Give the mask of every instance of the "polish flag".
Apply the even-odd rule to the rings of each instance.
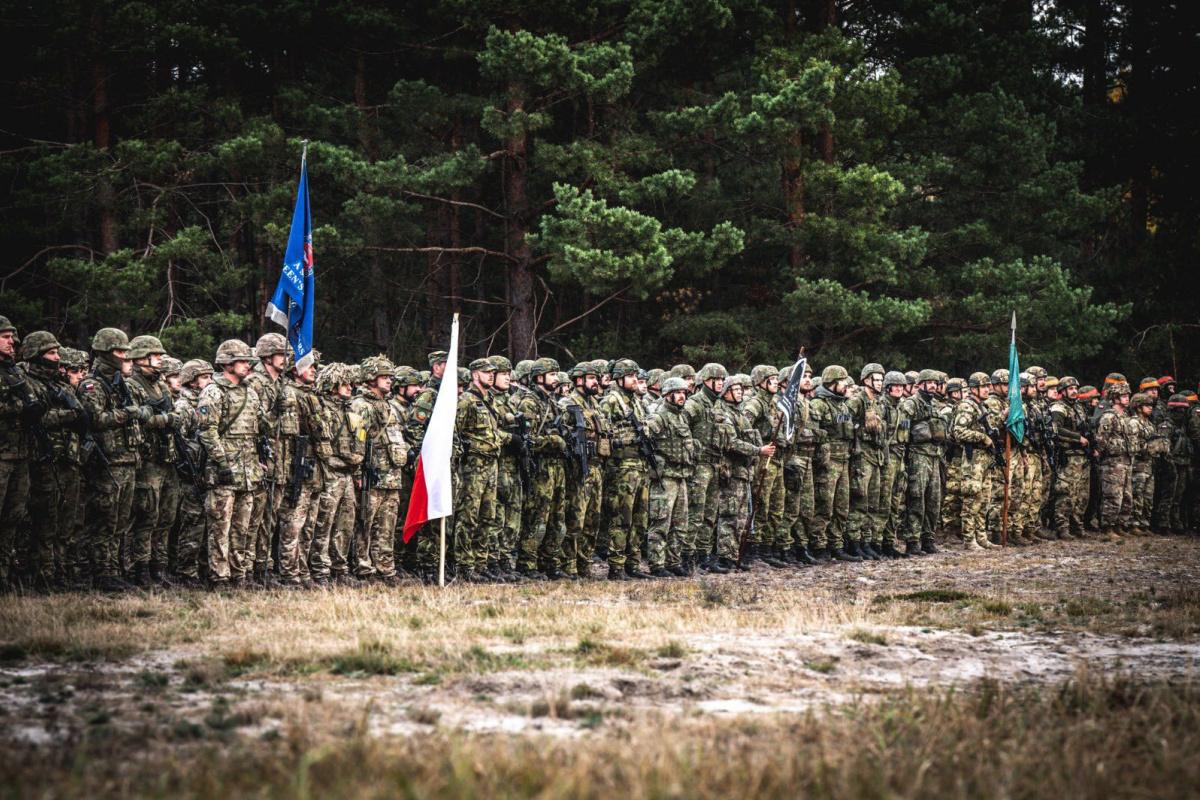
[[[455,313],[452,323],[451,338],[446,364],[433,410],[423,441],[422,448],[416,464],[413,486],[402,534],[403,542],[408,543],[419,527],[428,521],[453,515],[453,503],[451,462],[458,396],[457,379],[458,315]]]

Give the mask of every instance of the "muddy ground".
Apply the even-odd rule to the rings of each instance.
[[[651,720],[674,726],[713,717],[798,714],[908,692],[957,686],[969,691],[984,682],[1057,685],[1083,673],[1137,682],[1195,682],[1200,662],[1200,541],[1153,537],[1111,543],[1077,542],[982,553],[949,552],[921,559],[789,570],[756,569],[752,574],[621,584],[601,582],[436,589],[420,587],[224,596],[193,592],[113,599],[87,596],[0,598],[0,741],[45,749],[109,731],[168,743],[279,737],[295,726],[365,729],[378,737],[410,736],[434,730],[580,737],[618,735],[626,726]]]

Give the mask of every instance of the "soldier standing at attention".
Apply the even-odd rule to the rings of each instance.
[[[650,484],[650,524],[648,532],[648,561],[653,577],[684,577],[691,574],[691,561],[685,569],[682,559],[682,549],[688,523],[688,505],[687,484],[695,459],[695,444],[682,410],[687,399],[687,386],[682,378],[669,378],[662,383],[662,402],[645,423],[646,436],[654,442],[659,476]],[[676,565],[667,569],[667,552],[672,553]]]
[[[150,407],[136,405],[125,381],[133,369],[128,357],[129,341],[124,332],[114,328],[103,328],[96,333],[91,344],[94,360],[91,373],[80,385],[83,404],[87,408],[96,437],[97,451],[84,461],[95,470],[88,485],[87,538],[94,548],[93,565],[96,587],[105,591],[122,591],[131,587],[120,578],[120,551],[132,524],[133,503],[139,452],[143,439],[141,424],[153,416]]]
[[[1120,532],[1128,530],[1132,508],[1132,482],[1131,469],[1134,446],[1127,411],[1130,395],[1128,384],[1120,381],[1113,381],[1106,384],[1106,395],[1110,406],[1100,415],[1096,432],[1096,446],[1100,456],[1100,484],[1102,493],[1100,514],[1101,534],[1107,536],[1110,541],[1118,541]]]
[[[285,454],[279,429],[280,400],[290,353],[290,348],[285,338],[276,332],[262,335],[253,348],[258,361],[245,381],[258,394],[264,428],[260,431],[257,446],[264,469],[263,481],[255,491],[254,508],[251,519],[254,559],[254,577],[257,583],[265,587],[272,585],[279,564],[273,564],[278,543],[278,517],[282,499],[282,476],[286,470]]]
[[[556,400],[558,363],[550,358],[540,358],[529,367],[530,390],[522,394],[518,402],[518,409],[530,423],[530,431],[534,439],[536,458],[536,474],[526,498],[526,509],[522,531],[518,546],[518,574],[527,579],[559,578],[558,561],[564,533],[565,461],[566,444],[557,426],[559,411]]]
[[[227,340],[218,347],[214,362],[223,372],[201,391],[198,401],[199,436],[208,456],[210,488],[206,508],[208,519],[208,566],[210,586],[240,586],[252,568],[251,535],[250,525],[255,493],[262,479],[262,469],[256,449],[256,440],[260,432],[260,405],[256,392],[244,383],[251,370],[252,352],[250,346],[239,340]]]
[[[174,411],[174,401],[162,372],[165,350],[156,336],[140,335],[131,340],[128,355],[134,365],[128,384],[136,402],[153,410],[144,424],[144,435],[136,481],[130,551],[127,555],[127,569],[135,585],[146,587],[152,584],[170,585],[167,577],[169,536],[177,517],[181,488],[176,463],[179,457],[173,433],[182,421]]]
[[[367,490],[367,507],[359,510],[362,522],[356,533],[356,563],[351,566],[356,577],[363,579],[375,579],[392,586],[397,582],[393,548],[405,466],[408,460],[408,447],[403,435],[403,423],[391,399],[391,384],[394,368],[383,355],[366,358],[362,363],[364,392],[352,400],[351,410],[363,420],[370,452],[364,462],[363,481],[371,480]]]
[[[311,554],[325,481],[325,465],[332,454],[332,446],[321,403],[315,389],[317,371],[315,355],[314,362],[292,370],[292,380],[284,385],[282,393],[280,426],[285,441],[290,440],[285,448],[288,455],[285,502],[281,509],[280,540],[280,575],[284,587],[313,586]]]
[[[882,384],[885,371],[879,363],[869,363],[860,372],[861,390],[846,403],[854,424],[850,464],[850,507],[848,530],[856,548],[865,560],[880,560],[885,556],[872,545],[877,543],[882,549],[882,529],[877,529],[882,503],[882,480],[888,456],[881,398]]]
[[[640,455],[637,435],[631,417],[641,423],[645,420],[645,411],[637,396],[638,366],[632,359],[620,359],[612,363],[611,371],[613,383],[597,404],[597,411],[604,417],[612,437],[612,456],[607,462],[604,480],[606,505],[604,522],[608,553],[608,580],[648,577],[639,568],[641,545],[636,517],[644,512],[649,501],[649,474],[647,465]]]
[[[789,564],[785,559],[785,550],[790,549],[791,533],[784,526],[786,491],[784,481],[784,469],[789,443],[782,410],[776,402],[779,390],[779,370],[771,365],[757,365],[751,370],[750,381],[752,387],[739,408],[762,442],[775,444],[776,456],[760,459],[752,483],[752,494],[754,501],[754,530],[748,546],[751,558],[760,558],[771,567],[786,568]]]
[[[717,424],[726,430],[725,447],[724,451],[728,473],[728,484],[722,487],[717,522],[717,550],[721,565],[728,569],[737,568],[748,571],[752,559],[739,561],[742,537],[749,534],[748,528],[753,522],[751,511],[751,486],[757,457],[774,457],[776,447],[770,443],[763,445],[757,432],[740,410],[744,393],[750,386],[750,377],[741,373],[726,377],[716,414]]]
[[[689,515],[687,533],[682,548],[682,563],[686,569],[690,559],[696,561],[701,568],[721,574],[729,572],[716,559],[713,553],[713,532],[715,528],[721,488],[718,472],[723,460],[724,445],[721,440],[721,432],[715,421],[714,409],[719,401],[721,387],[727,375],[725,368],[718,363],[709,363],[702,366],[696,377],[699,381],[698,389],[687,398],[682,413],[692,432],[696,445],[696,463],[688,484]]]
[[[469,364],[471,383],[458,399],[455,427],[462,449],[459,465],[459,490],[456,494],[454,551],[458,578],[468,582],[493,581],[501,577],[487,569],[487,539],[496,513],[498,470],[498,459],[501,448],[511,441],[512,435],[500,429],[491,396],[494,383],[495,365],[488,358],[477,358]]]
[[[824,440],[817,452],[816,500],[817,508],[815,524],[818,530],[817,539],[825,545],[834,559],[846,561],[862,561],[862,556],[847,529],[850,505],[850,453],[854,437],[854,422],[847,404],[846,394],[850,384],[848,372],[841,365],[829,365],[822,371],[821,382],[810,405],[813,423],[824,432]]]
[[[174,570],[177,578],[185,587],[196,588],[201,586],[201,554],[206,553],[205,544],[206,521],[205,512],[206,493],[193,485],[183,486],[179,515],[180,519]],[[212,380],[214,369],[208,362],[196,359],[184,363],[180,371],[181,390],[174,404],[174,410],[181,420],[181,432],[190,450],[192,464],[199,469],[203,468],[207,457],[199,440],[199,395]]]
[[[566,484],[566,532],[561,550],[560,570],[569,580],[590,577],[590,564],[595,544],[603,492],[603,463],[612,450],[607,427],[597,407],[595,399],[599,392],[598,370],[594,362],[580,362],[569,372],[575,386],[570,394],[560,402],[560,426],[569,433],[573,444],[587,450],[586,471],[578,458],[572,457]]]
[[[941,419],[934,413],[933,396],[937,382],[937,372],[926,368],[918,374],[914,392],[900,404],[900,424],[908,433],[906,472],[908,481],[906,514],[903,528],[907,554],[911,556],[937,553],[932,537],[934,528],[939,520],[941,501],[940,461],[947,432]]]
[[[329,434],[328,448],[320,450],[324,487],[320,497],[318,515],[310,555],[312,575],[318,584],[333,582],[344,585],[353,585],[358,581],[350,572],[350,542],[354,532],[357,498],[355,489],[365,455],[367,435],[363,420],[351,407],[358,369],[354,366],[340,363],[330,363],[318,373],[317,388],[326,430]]]
[[[988,511],[992,498],[992,472],[994,443],[985,431],[983,401],[989,389],[989,379],[985,372],[975,372],[967,378],[969,396],[959,402],[955,410],[950,436],[956,445],[956,459],[958,463],[959,494],[961,498],[960,527],[967,550],[989,549],[995,546],[988,538],[986,527]]]

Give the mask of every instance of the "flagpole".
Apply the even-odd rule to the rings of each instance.
[[[302,167],[306,163],[308,144],[309,146],[309,139],[305,139],[301,140],[302,148]]]
[[[1006,431],[1005,440],[1005,477],[1002,512],[1001,546],[1005,548],[1008,544],[1008,517],[1010,498],[1012,446],[1011,432]]]
[[[445,571],[446,541],[445,518],[444,516],[439,519],[440,524],[439,543],[439,572],[438,581],[440,589],[445,587]]]

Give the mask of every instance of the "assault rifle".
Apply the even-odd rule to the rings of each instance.
[[[33,436],[37,449],[34,460],[38,463],[44,463],[52,461],[54,457],[53,443],[43,423],[43,418],[46,412],[46,405],[35,397],[26,380],[16,369],[0,371],[4,385],[18,397],[22,404],[21,420]]]
[[[314,475],[314,464],[307,454],[309,437],[301,434],[294,437],[293,444],[293,449],[288,480],[286,498],[294,506],[298,501],[303,484]]]
[[[1002,470],[1006,469],[1004,432],[1000,429],[992,427],[987,418],[987,414],[983,414],[980,418],[986,434],[992,443],[993,466]]]
[[[589,457],[591,453],[591,445],[586,438],[586,423],[582,408],[578,405],[572,405],[567,408],[572,416],[572,425],[564,433],[564,438],[567,444],[567,454],[570,461],[579,471],[580,475],[586,477],[588,471]]]
[[[655,445],[653,441],[647,437],[641,422],[632,409],[625,418],[633,427],[635,434],[635,439],[640,458],[646,463],[650,477],[655,481],[661,481],[661,473],[657,462]]]
[[[525,489],[529,490],[536,476],[537,465],[532,434],[532,423],[523,413],[518,412],[513,415],[514,421],[512,433],[514,437],[513,444],[518,460],[518,465],[521,482]]]

